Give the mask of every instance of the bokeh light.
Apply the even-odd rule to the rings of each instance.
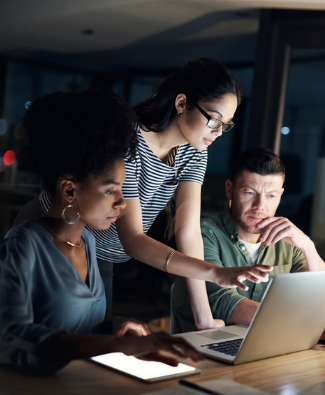
[[[0,119],[0,135],[4,135],[7,131],[8,129],[8,125],[5,119]]]
[[[288,135],[290,132],[290,128],[288,127],[282,127],[281,132],[283,135]]]
[[[9,151],[6,151],[3,157],[3,162],[6,166],[10,166],[14,164],[17,158],[15,152],[11,150],[7,150]]]

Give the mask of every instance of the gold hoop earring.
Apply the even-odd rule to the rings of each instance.
[[[80,218],[79,212],[77,210],[77,216],[74,220],[70,221],[66,219],[65,215],[65,211],[69,208],[74,208],[72,204],[70,202],[69,205],[64,208],[61,215],[63,220],[68,224],[75,224]]]
[[[232,200],[229,200],[229,209],[231,209],[232,204]]]

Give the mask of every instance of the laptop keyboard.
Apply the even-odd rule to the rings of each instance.
[[[209,345],[202,345],[202,347],[206,347],[206,348],[220,352],[231,356],[235,356],[237,354],[243,339],[236,339],[234,340],[221,342],[208,344]]]

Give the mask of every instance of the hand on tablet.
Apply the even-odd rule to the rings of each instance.
[[[164,332],[155,332],[155,333],[135,339],[131,337],[124,337],[120,339],[120,350],[127,355],[132,355],[140,359],[156,361],[162,362],[172,366],[178,366],[178,358],[160,353],[163,351],[173,354],[178,357],[183,358],[190,358],[194,361],[199,361],[205,358],[196,350],[196,349],[183,339],[179,337],[174,337]]]
[[[150,334],[150,332],[148,329],[147,325],[138,321],[134,319],[130,319],[122,317],[113,317],[112,320],[112,334],[118,336],[123,336],[127,335],[136,336],[146,336]]]

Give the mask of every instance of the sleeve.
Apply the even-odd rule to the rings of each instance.
[[[126,159],[125,162],[126,174],[125,178],[125,182],[123,183],[122,190],[125,199],[128,199],[139,198],[138,185],[137,161],[137,158],[129,163]]]
[[[224,320],[226,325],[229,325],[229,318],[231,314],[241,300],[245,299],[245,297],[239,294],[235,288],[223,288],[212,282],[206,282],[207,293],[212,314],[214,318]],[[216,265],[224,267],[220,257],[220,250],[218,242],[212,231],[202,227],[201,229],[204,246],[204,260]]]
[[[308,271],[307,261],[306,260],[305,256],[301,250],[299,248],[295,247],[294,246],[292,265],[291,272],[303,272]]]
[[[191,158],[192,163],[193,162],[191,167],[181,176],[180,181],[191,181],[199,183],[202,185],[203,183],[207,165],[208,152],[206,148],[206,150],[199,152]]]
[[[22,241],[15,238],[4,239],[0,244],[0,363],[18,367],[26,372],[42,375],[51,373],[63,367],[68,361],[56,361],[48,359],[42,353],[42,346],[49,342],[63,331],[36,324],[34,315],[32,299],[32,269],[33,263],[37,257],[31,246],[31,242],[26,239]]]

